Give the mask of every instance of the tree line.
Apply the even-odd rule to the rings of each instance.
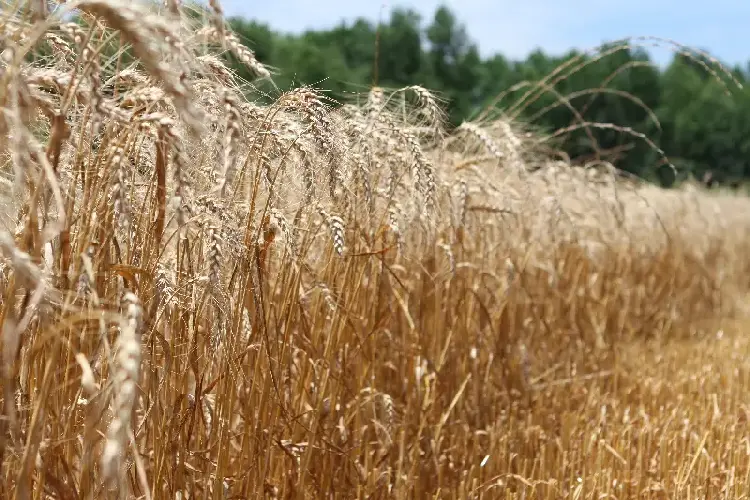
[[[331,29],[292,34],[277,33],[268,25],[238,17],[230,18],[230,26],[261,61],[274,69],[273,83],[260,83],[260,90],[270,96],[297,85],[312,85],[326,89],[335,100],[344,101],[375,84],[387,88],[418,84],[437,92],[445,101],[450,125],[473,119],[490,106],[544,133],[560,135],[559,147],[575,161],[599,158],[613,162],[618,168],[647,179],[667,183],[673,181],[664,166],[666,156],[677,169],[679,179],[690,175],[724,183],[737,183],[750,176],[750,92],[744,84],[750,75],[750,66],[722,69],[707,54],[697,53],[678,47],[667,68],[658,68],[638,41],[605,45],[590,53],[574,51],[554,57],[537,50],[522,61],[513,61],[499,54],[483,58],[469,37],[466,28],[447,7],[439,7],[427,21],[410,9],[394,9],[387,20],[377,24],[363,19],[341,24]],[[250,76],[238,61],[232,63],[239,76]],[[536,88],[526,82],[541,82]]]

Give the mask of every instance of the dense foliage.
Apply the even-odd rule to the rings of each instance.
[[[688,174],[702,178],[709,170],[719,182],[734,182],[750,176],[750,92],[738,86],[749,77],[746,69],[736,68],[726,75],[704,55],[685,55],[686,48],[673,46],[676,55],[665,69],[655,66],[642,46],[655,40],[612,44],[587,54],[573,51],[562,57],[551,57],[537,50],[524,61],[512,61],[500,55],[483,59],[455,15],[445,7],[438,9],[428,23],[412,10],[393,9],[388,20],[378,25],[365,20],[341,24],[330,30],[310,31],[297,35],[276,33],[270,26],[235,17],[230,24],[244,42],[256,52],[258,59],[275,68],[274,82],[282,91],[301,84],[326,88],[334,99],[343,100],[369,86],[398,87],[417,83],[436,91],[445,99],[452,125],[476,118],[479,111],[509,90],[497,103],[497,108],[548,132],[560,131],[581,122],[608,123],[631,129],[652,139],[664,151],[684,179]],[[659,180],[663,158],[636,133],[608,128],[587,129],[580,126],[562,140],[562,149],[575,160],[586,161],[599,157],[613,162],[620,168],[652,180]],[[536,99],[521,99],[532,87],[519,85],[523,81],[537,82],[568,62],[557,79],[546,80],[548,85],[535,91]],[[279,92],[269,83],[262,87],[272,98]]]

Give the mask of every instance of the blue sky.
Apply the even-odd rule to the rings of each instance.
[[[689,46],[707,50],[724,62],[745,65],[750,59],[750,47],[746,33],[750,24],[750,0],[551,0],[300,0],[223,0],[222,4],[227,15],[239,15],[267,23],[275,30],[292,32],[331,27],[342,19],[351,20],[361,16],[376,21],[382,8],[384,20],[392,8],[402,6],[413,8],[424,16],[425,25],[439,4],[446,4],[466,26],[470,36],[478,45],[483,55],[499,53],[514,59],[522,58],[538,46],[548,53],[559,54],[573,47],[581,49],[593,48],[602,42],[629,36],[648,35],[670,38]],[[666,49],[656,49],[651,52],[657,61],[664,62],[671,56]]]

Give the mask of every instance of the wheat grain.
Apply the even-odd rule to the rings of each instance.
[[[123,298],[123,319],[120,325],[120,332],[115,346],[116,352],[116,359],[113,385],[115,392],[113,403],[113,417],[108,430],[106,442],[101,459],[104,478],[119,489],[125,486],[123,463],[123,456],[130,439],[131,431],[130,427],[132,414],[137,401],[137,386],[140,374],[141,352],[140,340],[142,319],[142,312],[138,297],[128,291]]]
[[[236,155],[235,152],[241,133],[241,118],[240,111],[237,99],[231,93],[224,93],[224,104],[226,112],[226,120],[224,140],[223,170],[220,177],[219,188],[222,196],[227,196],[227,187],[234,181]]]
[[[179,40],[176,27],[163,19],[150,13],[143,7],[138,4],[126,4],[112,0],[80,0],[76,6],[81,10],[103,18],[114,29],[118,30],[126,40],[132,44],[133,51],[150,74],[164,86],[167,93],[172,97],[181,116],[192,129],[198,131],[202,130],[202,116],[192,103],[192,96],[183,79],[164,62],[164,53],[171,54],[178,60],[181,56],[169,42]],[[160,40],[165,43],[159,45]]]
[[[208,275],[210,283],[217,288],[221,286],[221,270],[222,256],[221,231],[218,226],[213,225],[209,227],[209,246],[207,256],[209,271]]]
[[[342,218],[336,215],[332,215],[319,206],[317,210],[330,230],[334,249],[338,255],[342,256],[345,250],[344,232],[345,232],[344,222]]]
[[[198,36],[207,39],[217,39],[226,43],[230,50],[244,66],[250,70],[255,79],[269,78],[271,75],[269,70],[261,63],[257,59],[254,52],[242,44],[233,33],[227,32],[218,31],[215,27],[205,27],[198,32]]]

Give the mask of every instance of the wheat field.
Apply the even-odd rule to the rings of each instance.
[[[746,334],[750,280],[750,200],[737,194],[704,190],[692,183],[670,191],[616,176],[610,165],[575,166],[548,152],[547,138],[499,115],[449,130],[444,124],[444,102],[422,86],[371,90],[339,106],[317,88],[280,90],[269,105],[254,100],[252,83],[237,79],[223,57],[230,52],[262,80],[273,76],[228,29],[217,1],[202,16],[190,15],[174,0],[161,5],[113,0],[76,0],[50,11],[46,2],[4,2],[0,17],[0,207],[0,317],[2,321],[2,417],[0,421],[0,497],[12,499],[239,499],[244,498],[737,499],[750,497],[750,339]]]

